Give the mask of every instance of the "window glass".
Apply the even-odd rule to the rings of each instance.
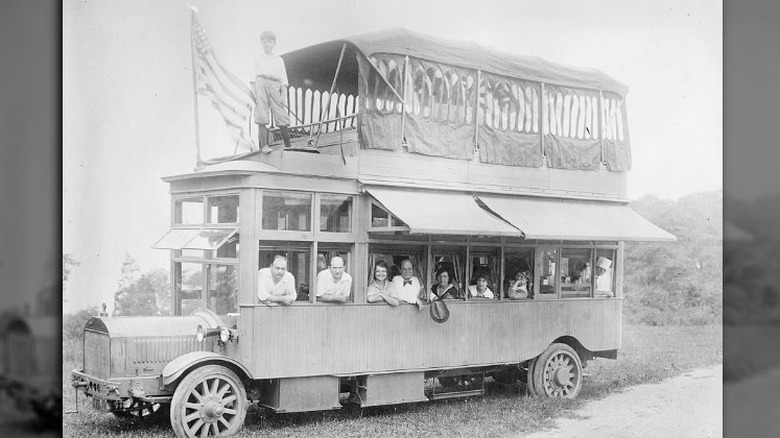
[[[311,231],[311,195],[307,194],[287,192],[264,192],[263,197],[263,202],[262,227],[266,230],[280,230]]]
[[[186,244],[183,248],[190,249],[212,250],[218,247],[221,243],[226,243],[226,239],[234,237],[236,229],[226,229],[222,228],[218,229],[214,228],[204,228],[199,231],[197,235]]]
[[[214,224],[219,223],[238,223],[239,203],[239,195],[228,195],[226,196],[213,196],[208,198],[208,223]]]
[[[281,255],[287,257],[287,271],[294,276],[296,287],[298,301],[308,301],[311,282],[309,277],[310,265],[310,256],[311,252],[308,247],[302,247],[305,243],[298,247],[285,247],[279,246],[267,247],[261,246],[259,254],[259,264],[260,268],[265,268],[271,265],[276,255]]]
[[[487,287],[493,294],[494,298],[498,297],[500,290],[500,284],[497,282],[500,274],[500,249],[475,248],[471,248],[470,253],[471,265],[471,271],[468,282],[469,287],[477,284],[477,281],[480,276],[484,276],[487,281]]]
[[[240,234],[236,233],[229,238],[224,244],[217,248],[216,257],[219,258],[238,258],[239,244],[239,235]]]
[[[547,296],[548,297],[556,295],[556,286],[558,275],[557,262],[558,250],[555,248],[541,248],[540,271],[540,278],[539,297]]]
[[[238,295],[237,276],[237,271],[236,266],[228,265],[209,265],[209,285],[208,308],[219,315],[224,315],[237,312],[237,299]]]
[[[183,249],[179,252],[180,257],[204,258],[205,251],[201,250]]]
[[[588,248],[562,248],[561,253],[560,271],[561,279],[561,293],[562,297],[589,297],[591,294],[592,282],[592,276],[593,250]]]
[[[174,311],[176,315],[189,315],[196,309],[203,307],[202,298],[203,265],[199,263],[174,263],[174,275],[175,285],[174,289],[176,305]]]
[[[615,280],[614,276],[615,268],[615,250],[607,249],[598,249],[596,252],[593,272],[595,291],[595,296],[614,296],[615,288]]]
[[[533,298],[534,288],[534,282],[533,269],[534,265],[533,254],[534,252],[532,248],[506,248],[504,254],[505,259],[504,264],[505,276],[503,280],[504,288],[504,296],[514,299],[527,298]]]
[[[175,202],[174,223],[179,224],[203,224],[203,201],[201,197],[197,197],[195,198],[191,198],[177,199]]]
[[[371,224],[372,227],[388,227],[390,222],[389,221],[389,213],[377,205],[372,203],[372,207]]]
[[[327,195],[323,194],[321,197],[320,220],[320,231],[327,232],[342,232],[347,233],[351,231],[352,213],[352,206],[353,202],[351,196],[341,195]]]

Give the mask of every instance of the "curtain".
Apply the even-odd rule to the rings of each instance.
[[[545,84],[542,100],[542,129],[544,136],[545,152],[550,167],[563,169],[592,170],[598,169],[601,158],[601,143],[598,132],[599,121],[598,112],[599,93],[595,91],[575,89]]]

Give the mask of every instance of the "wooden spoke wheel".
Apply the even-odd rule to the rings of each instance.
[[[160,412],[162,404],[145,402],[135,399],[129,398],[115,404],[115,409],[121,409],[123,410],[112,411],[115,417],[122,419],[129,419],[144,418],[152,416]]]
[[[176,389],[171,403],[170,418],[172,427],[178,438],[185,438],[228,436],[234,434],[242,427],[248,405],[246,391],[241,381],[235,373],[228,369],[217,365],[209,365],[197,369],[186,376],[180,383]]]
[[[538,395],[544,395],[555,398],[575,398],[581,389],[583,373],[580,359],[578,355],[570,346],[560,343],[554,343],[549,346],[536,360],[533,366],[533,391]]]

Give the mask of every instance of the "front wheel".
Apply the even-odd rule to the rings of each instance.
[[[245,418],[247,407],[247,398],[245,389],[241,381],[233,371],[218,365],[209,365],[197,369],[186,376],[180,383],[174,392],[170,410],[171,425],[177,437],[186,438],[228,436],[237,432],[242,426]]]
[[[581,362],[578,354],[570,346],[560,343],[554,343],[549,346],[536,360],[533,366],[533,392],[538,395],[544,395],[555,398],[575,398],[581,389],[583,375]]]

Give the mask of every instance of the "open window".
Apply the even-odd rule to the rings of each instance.
[[[471,272],[468,281],[468,285],[469,289],[473,290],[477,287],[478,279],[483,277],[487,282],[487,289],[493,294],[488,294],[488,296],[492,295],[493,298],[498,298],[500,293],[500,285],[499,281],[500,273],[500,248],[471,247],[469,251],[469,268]],[[474,294],[466,294],[470,296]]]
[[[534,297],[534,249],[530,248],[506,248],[504,252],[504,277],[503,281],[504,289],[504,297],[512,299],[529,299]]]
[[[311,251],[309,242],[261,242],[259,252],[259,266],[261,269],[271,266],[275,256],[279,255],[284,256],[287,260],[287,271],[292,274],[295,280],[297,296],[296,301],[308,301],[311,282],[310,275]]]
[[[589,248],[562,248],[561,253],[560,269],[561,275],[561,298],[582,297],[591,297],[592,289],[593,282],[592,278],[593,254],[593,249]]]

